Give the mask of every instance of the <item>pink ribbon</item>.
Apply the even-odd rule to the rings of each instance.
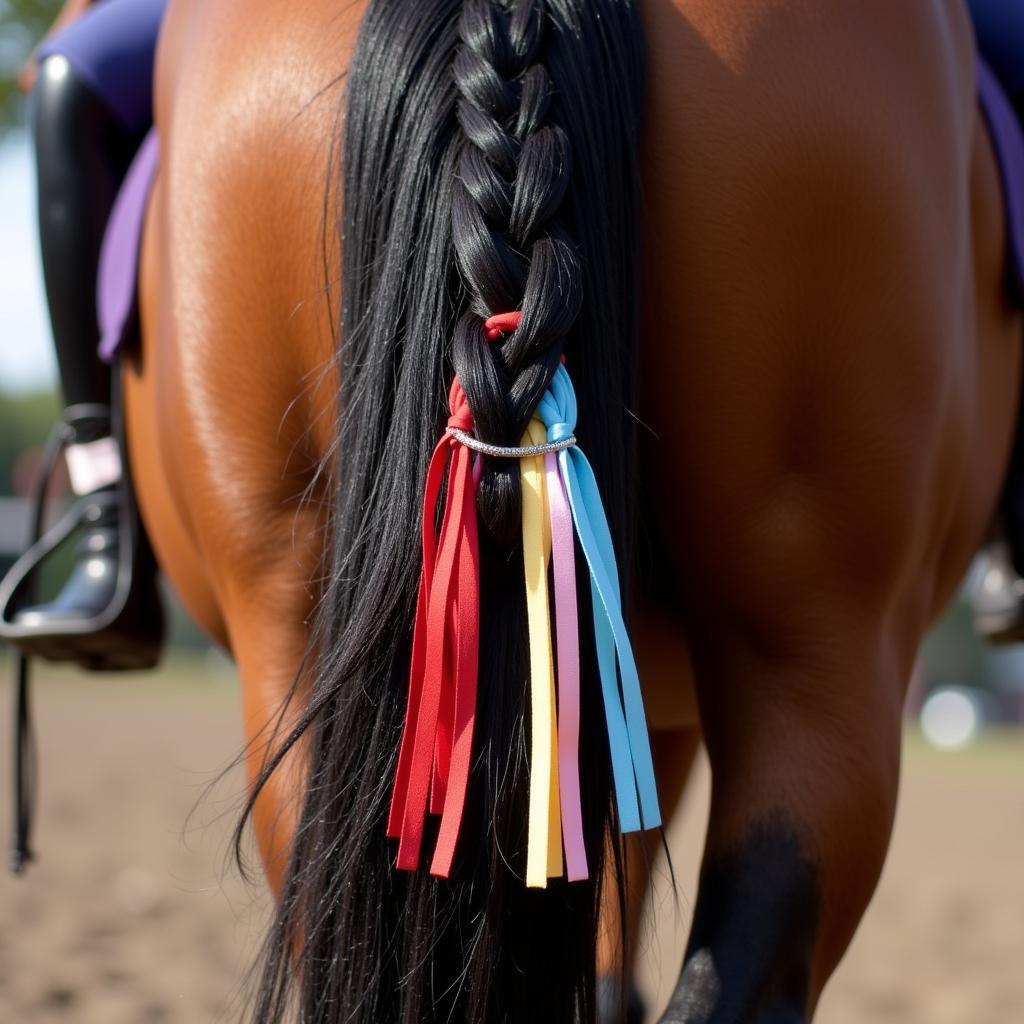
[[[573,523],[569,502],[554,453],[544,455],[552,538],[552,555],[557,653],[558,705],[558,778],[567,877],[569,881],[583,880],[589,876],[583,831],[579,771],[580,686],[579,643]]]

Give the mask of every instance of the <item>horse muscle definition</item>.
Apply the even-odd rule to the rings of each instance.
[[[596,698],[583,708],[584,809],[592,880],[528,891],[523,883],[526,762],[524,610],[515,534],[520,498],[514,473],[488,459],[480,483],[482,618],[480,690],[469,801],[452,880],[396,870],[385,828],[405,701],[419,562],[418,518],[427,459],[444,426],[446,389],[458,371],[482,438],[514,446],[563,354],[580,391],[579,436],[596,467],[626,578],[663,810],[673,810],[700,733],[713,763],[712,812],[689,949],[665,1022],[808,1021],[871,896],[884,857],[896,803],[902,699],[918,645],[982,539],[997,501],[1016,415],[1020,320],[1003,293],[1004,234],[997,168],[976,106],[971,28],[961,3],[770,0],[370,0],[173,0],[158,56],[156,115],[164,149],[143,248],[143,343],[128,372],[127,399],[134,477],[158,557],[196,618],[235,655],[242,680],[255,831],[278,904],[253,998],[253,1019],[322,1022],[595,1021],[599,976],[630,971],[651,840],[617,841],[612,782]],[[480,325],[503,307],[524,310],[521,330],[487,344]]]

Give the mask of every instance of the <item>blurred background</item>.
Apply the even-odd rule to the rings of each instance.
[[[231,662],[209,646],[175,606],[170,650],[159,672],[109,676],[42,667],[36,671],[35,706],[40,764],[40,793],[35,839],[40,858],[23,878],[0,877],[0,1022],[204,1022],[236,1019],[247,966],[261,937],[268,901],[260,880],[245,885],[232,861],[229,842],[244,784],[232,763],[242,744],[236,682]],[[908,703],[906,755],[899,818],[882,884],[854,945],[825,995],[818,1017],[825,1024],[884,1021],[912,1024],[1021,1024],[1024,1013],[1024,648],[988,651],[974,639],[966,606],[959,600],[926,644]],[[40,451],[58,408],[35,231],[34,170],[15,73],[60,6],[49,0],[0,0],[0,572],[21,549],[27,528],[26,494],[34,478]],[[680,889],[673,898],[663,866],[652,910],[644,984],[652,997],[673,984],[689,919],[707,803],[708,769],[702,764],[670,838]],[[9,818],[10,719],[6,686],[0,730],[0,799]],[[11,659],[0,650],[0,673],[6,679]]]

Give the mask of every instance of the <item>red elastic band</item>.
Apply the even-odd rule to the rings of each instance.
[[[514,331],[518,326],[522,317],[522,311],[514,311],[512,312],[496,314],[485,320],[484,325],[487,341],[495,341],[504,333]],[[566,358],[564,354],[559,358],[562,365],[566,364]]]
[[[484,323],[487,341],[495,341],[504,333],[508,333],[515,330],[518,326],[522,317],[521,310],[492,315]]]

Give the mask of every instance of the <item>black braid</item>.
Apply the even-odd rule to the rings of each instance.
[[[452,238],[456,256],[470,294],[471,308],[459,321],[452,355],[481,438],[497,445],[516,446],[559,363],[565,338],[578,316],[582,297],[582,269],[577,249],[559,215],[572,171],[569,138],[552,116],[552,82],[542,61],[546,12],[545,0],[467,0],[459,22],[461,44],[454,61],[458,123],[465,138],[452,199]],[[508,460],[488,459],[478,491],[478,507],[487,530],[498,543],[513,544],[519,529],[518,465]],[[491,314],[522,310],[520,327],[500,341],[487,342],[481,322]]]
[[[527,646],[516,463],[490,459],[477,499],[491,542],[481,546],[481,657],[472,771],[463,829],[451,879],[396,870],[386,826],[407,694],[413,615],[419,584],[424,474],[447,413],[445,400],[453,371],[459,373],[483,439],[515,446],[565,351],[579,399],[578,434],[598,478],[627,592],[633,512],[634,421],[630,416],[638,349],[640,182],[638,162],[644,76],[639,0],[368,0],[346,85],[341,178],[328,187],[344,204],[338,215],[343,282],[338,347],[341,384],[328,560],[311,643],[310,669],[291,693],[302,718],[274,758],[304,735],[308,777],[287,871],[248,1020],[271,1024],[594,1024],[601,887],[621,891],[610,761],[592,637],[581,643],[581,795],[591,880],[534,890],[523,885],[528,795]],[[488,315],[522,310],[519,328],[498,342],[487,342],[481,325]],[[276,767],[272,759],[253,791],[252,801]]]

